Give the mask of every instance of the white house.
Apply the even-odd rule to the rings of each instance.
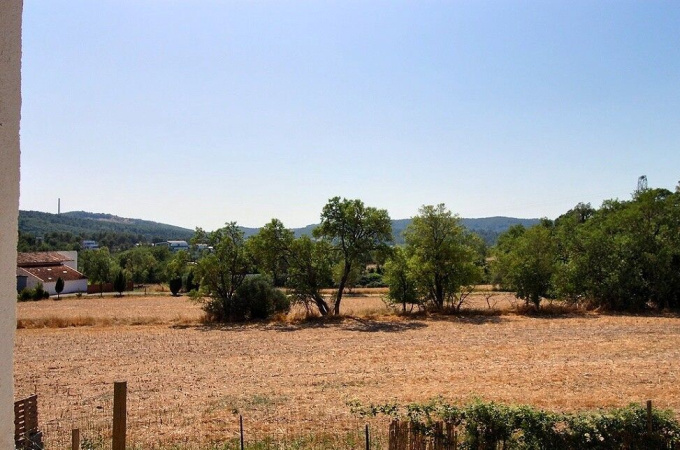
[[[183,240],[171,240],[163,242],[155,243],[154,246],[165,246],[169,248],[171,252],[176,252],[182,250],[189,251],[189,246],[187,242]]]
[[[64,288],[62,294],[82,292],[87,292],[87,278],[81,273],[77,271],[77,252],[73,251],[66,252],[47,252],[19,253],[17,257],[17,290],[19,291],[24,288],[33,289],[37,284],[42,283],[43,289],[51,295],[56,295],[56,283],[59,277],[64,281]]]

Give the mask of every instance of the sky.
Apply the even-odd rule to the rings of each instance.
[[[676,188],[680,173],[680,1],[517,1],[451,0],[447,1],[81,0],[24,0],[21,147],[21,209],[56,213],[59,197],[62,212],[83,210],[212,230],[232,221],[257,228],[275,217],[291,228],[318,222],[321,211],[330,197],[360,198],[366,205],[387,210],[393,219],[413,217],[422,205],[443,203],[460,217],[556,217],[583,201],[598,207],[604,199],[629,199],[640,175],[647,175],[650,187]]]

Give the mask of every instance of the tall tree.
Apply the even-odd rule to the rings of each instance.
[[[353,267],[360,264],[365,264],[373,251],[388,247],[388,243],[392,241],[391,223],[387,210],[370,207],[366,207],[362,201],[358,199],[351,200],[338,197],[330,199],[323,209],[321,215],[321,223],[313,232],[314,236],[326,240],[331,243],[340,255],[342,270],[334,306],[334,314],[339,314],[343,292]]]
[[[60,298],[60,294],[63,290],[65,285],[63,278],[59,277],[58,277],[55,283],[55,293],[56,291],[58,298],[57,296],[58,301]]]
[[[119,270],[118,270],[117,274],[114,279],[113,286],[115,291],[119,293],[119,296],[123,297],[123,292],[125,291],[126,287],[126,282],[127,282],[124,271],[121,269]]]
[[[480,239],[465,230],[458,217],[453,215],[443,203],[436,206],[426,205],[420,208],[419,213],[413,220],[404,233],[409,261],[410,270],[415,280],[420,297],[430,301],[437,309],[441,309],[447,304],[453,305],[458,310],[462,304],[464,297],[481,278],[482,272],[476,250],[479,246],[475,239]]]
[[[281,221],[274,218],[254,235],[247,240],[247,244],[254,261],[255,265],[261,273],[268,275],[276,286],[282,286],[285,284],[288,267],[288,260],[290,248],[292,243],[295,238],[292,230],[286,229]]]
[[[251,262],[246,250],[244,235],[235,222],[230,222],[223,228],[207,233],[200,228],[196,230],[194,241],[208,244],[213,247],[213,251],[207,254],[197,261],[196,268],[196,275],[200,281],[199,295],[209,297],[208,301],[204,303],[204,310],[216,320],[232,320],[235,311],[234,294],[244,280],[251,268]]]
[[[103,284],[111,281],[111,275],[115,266],[114,262],[111,257],[107,247],[102,247],[95,250],[87,250],[82,253],[81,260],[83,267],[83,271],[92,283],[98,283],[100,286],[100,296],[103,296]]]
[[[315,305],[319,313],[323,316],[330,314],[330,309],[320,290],[332,285],[333,250],[330,244],[325,240],[315,241],[308,236],[302,236],[292,242],[289,252],[289,263],[287,285],[296,301],[303,304],[309,314],[311,305]]]
[[[504,285],[516,293],[517,297],[533,304],[538,310],[542,298],[551,297],[554,292],[553,278],[557,269],[557,257],[556,244],[552,230],[552,226],[548,221],[518,233],[518,229],[511,229],[499,241],[501,245],[497,257],[496,263],[504,275]]]

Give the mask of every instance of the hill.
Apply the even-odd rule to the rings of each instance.
[[[138,239],[146,241],[160,241],[176,239],[185,240],[191,238],[195,234],[193,230],[146,220],[125,218],[109,214],[102,214],[79,211],[56,214],[34,211],[19,211],[19,232],[38,236],[44,236],[50,233],[67,233],[85,238],[93,238],[104,233],[109,233],[135,235]]]
[[[101,240],[103,235],[126,235],[124,242],[133,243],[137,241],[153,242],[176,239],[189,240],[194,235],[194,230],[146,220],[126,218],[108,214],[78,211],[56,214],[34,211],[19,211],[19,232],[34,236],[52,236],[63,233],[71,235],[75,238]],[[526,219],[499,216],[484,218],[462,218],[462,223],[466,228],[480,235],[488,245],[493,245],[499,235],[513,225],[520,224],[528,227],[538,223],[540,219]],[[392,221],[394,239],[396,243],[403,243],[402,233],[413,219],[399,219]],[[293,229],[295,236],[310,235],[317,224],[312,224],[305,227]],[[246,237],[256,234],[259,229],[242,227]]]

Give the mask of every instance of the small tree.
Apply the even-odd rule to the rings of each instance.
[[[416,284],[409,269],[408,262],[408,258],[404,247],[399,247],[394,250],[392,257],[386,262],[384,279],[389,287],[388,298],[393,304],[402,304],[402,312],[405,313],[407,305],[419,304],[416,288]]]
[[[115,291],[122,297],[124,292],[126,288],[126,278],[123,270],[121,268],[114,279],[113,286]]]
[[[178,277],[170,279],[169,283],[169,287],[171,292],[173,296],[177,296],[182,286],[182,278]]]
[[[64,280],[60,277],[57,278],[55,285],[55,290],[57,294],[57,300],[61,299],[60,298],[60,294],[63,290],[65,285]]]

